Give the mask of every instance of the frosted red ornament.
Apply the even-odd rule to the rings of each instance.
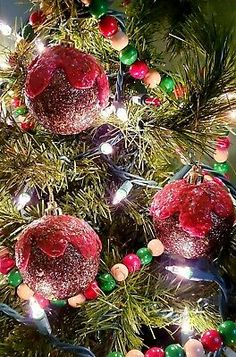
[[[15,248],[16,264],[22,275],[25,283],[33,290],[41,293],[46,298],[51,299],[64,299],[78,294],[88,287],[95,277],[98,271],[99,262],[101,247],[101,243],[99,238],[92,228],[84,221],[75,217],[64,215],[59,216],[46,216],[33,222],[20,234]]]
[[[55,133],[65,135],[76,134],[92,126],[100,111],[107,105],[109,97],[109,85],[107,77],[100,63],[92,56],[71,47],[55,46],[54,47],[46,48],[45,51],[32,62],[28,69],[25,85],[25,89],[26,103],[32,115],[46,128]]]
[[[149,69],[146,63],[142,61],[137,61],[131,65],[129,69],[129,72],[132,77],[136,79],[143,79],[146,75],[148,73]]]
[[[35,11],[30,14],[29,21],[30,25],[35,26],[37,26],[41,24],[46,20],[46,16],[44,14],[41,10],[37,10],[39,11]]]
[[[108,38],[112,36],[117,32],[119,28],[118,26],[118,22],[115,17],[111,16],[105,16],[100,20],[99,25],[99,29],[103,36]]]
[[[189,258],[196,258],[202,256],[211,256],[217,253],[220,248],[227,240],[231,231],[235,217],[235,213],[233,203],[231,198],[227,191],[220,185],[213,181],[207,181],[196,185],[188,183],[185,179],[169,183],[160,191],[155,195],[151,207],[151,212],[153,219],[157,237],[161,240],[167,252]]]

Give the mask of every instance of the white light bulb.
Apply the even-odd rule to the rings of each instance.
[[[125,181],[119,189],[118,189],[113,198],[112,203],[115,205],[119,203],[124,199],[127,197],[131,190],[133,186],[133,185],[131,181]]]
[[[8,36],[11,35],[12,31],[11,27],[3,22],[1,20],[0,23],[0,31],[4,36]]]
[[[16,206],[18,210],[19,210],[23,209],[26,205],[26,204],[30,202],[31,198],[31,196],[26,192],[24,192],[20,194],[16,199]]]
[[[109,155],[113,153],[113,148],[111,144],[107,142],[105,142],[100,145],[100,149],[102,153],[103,154],[105,155]]]
[[[124,122],[128,121],[128,113],[123,103],[122,102],[118,102],[117,101],[113,102],[113,104],[117,118]]]
[[[37,50],[39,54],[43,53],[46,47],[45,46],[41,39],[37,39],[35,42],[35,45]]]
[[[180,276],[187,279],[190,279],[192,275],[192,271],[190,267],[171,266],[167,266],[164,268],[172,273]]]
[[[45,317],[45,313],[44,308],[43,310],[37,301],[33,296],[31,299],[30,297],[29,303],[31,310],[32,318],[38,320],[43,319],[41,318]]]

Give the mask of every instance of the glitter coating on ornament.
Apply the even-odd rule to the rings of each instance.
[[[159,192],[155,195],[151,207],[151,213],[153,217],[157,238],[161,240],[167,252],[185,257],[189,259],[196,258],[202,256],[213,256],[219,251],[221,246],[227,241],[235,218],[235,213],[232,200],[225,188],[213,181],[207,181],[197,185],[187,183],[185,180],[178,180],[167,185]]]
[[[32,115],[46,128],[55,133],[65,135],[76,134],[92,126],[94,121],[102,109],[106,107],[109,97],[109,85],[107,77],[100,63],[92,56],[70,47],[56,46],[45,49],[41,55],[35,58],[29,66],[25,84],[25,91],[26,103]]]
[[[24,281],[31,289],[40,293],[47,299],[63,299],[82,293],[94,279],[98,271],[99,261],[101,249],[101,243],[99,238],[92,228],[84,221],[75,217],[64,215],[59,216],[46,216],[33,222],[20,234],[15,248],[16,264],[22,274]]]

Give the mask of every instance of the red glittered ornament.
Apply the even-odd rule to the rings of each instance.
[[[93,281],[93,282],[89,284],[89,285],[85,291],[83,293],[86,298],[86,299],[90,300],[94,300],[95,299],[99,296],[100,292],[100,290],[97,282],[95,281]]]
[[[25,89],[26,103],[32,115],[46,128],[55,133],[65,135],[76,134],[92,126],[93,123],[103,108],[107,105],[109,97],[109,85],[107,77],[102,67],[93,56],[82,52],[72,47],[54,46],[55,47],[46,48],[45,51],[32,62],[28,69],[25,85]]]
[[[208,330],[201,336],[201,340],[200,340],[205,350],[210,352],[214,352],[220,349],[223,344],[222,338],[217,330]]]
[[[165,355],[165,354],[162,348],[158,347],[153,347],[148,350],[146,352],[144,356],[145,357],[164,357]]]
[[[103,36],[108,38],[112,36],[117,32],[119,28],[118,26],[118,22],[115,17],[111,16],[105,16],[100,20],[99,25],[99,29]]]
[[[46,299],[64,299],[78,294],[85,290],[94,279],[98,271],[101,247],[100,239],[93,229],[84,221],[78,218],[67,215],[61,215],[59,216],[45,216],[40,219],[33,222],[20,234],[15,247],[16,264],[22,275],[25,283],[34,291],[41,293]]]
[[[44,14],[41,10],[37,10],[39,11],[35,11],[30,14],[29,21],[30,25],[35,26],[37,26],[41,24],[46,20],[46,16]]]
[[[168,184],[160,191],[155,195],[151,207],[151,212],[153,219],[157,237],[161,240],[167,252],[179,255],[189,259],[204,256],[213,256],[218,252],[220,248],[227,240],[235,219],[235,213],[233,203],[231,198],[227,191],[220,185],[214,181],[207,181],[197,184],[191,184],[183,179]]]
[[[129,69],[129,72],[132,77],[136,79],[143,79],[146,75],[148,73],[149,69],[146,63],[142,61],[137,61],[131,65]]]

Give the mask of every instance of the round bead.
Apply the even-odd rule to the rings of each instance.
[[[205,355],[202,343],[199,341],[195,339],[189,339],[184,346],[184,349],[187,357],[202,357]]]
[[[126,357],[144,357],[144,355],[141,351],[137,350],[130,350],[126,355]]]
[[[26,132],[32,131],[33,130],[35,125],[34,124],[33,122],[22,122],[20,125],[21,129]]]
[[[153,257],[150,249],[148,248],[140,248],[137,252],[137,256],[139,257],[142,264],[145,265],[149,264],[152,261]]]
[[[119,56],[122,63],[126,65],[131,65],[136,61],[138,56],[138,52],[137,52],[136,48],[131,45],[128,45],[121,51]]]
[[[124,355],[120,352],[111,352],[106,356],[109,357],[124,357]]]
[[[145,100],[145,104],[149,105],[153,105],[157,107],[159,107],[161,104],[161,102],[159,98],[147,97]]]
[[[227,161],[229,154],[228,149],[222,150],[216,149],[214,155],[214,160],[219,163],[223,163]]]
[[[146,75],[147,74],[149,69],[146,63],[142,61],[137,61],[131,65],[129,69],[129,72],[132,77],[136,79],[143,79]]]
[[[108,273],[103,273],[105,274],[100,275],[98,279],[99,279],[100,285],[99,283],[101,290],[103,290],[105,292],[111,292],[116,287],[116,283],[112,275]]]
[[[7,253],[8,254],[1,255],[0,258],[0,273],[5,275],[7,274],[14,268],[15,264],[15,260]]]
[[[16,97],[14,97],[13,99],[12,97],[11,104],[14,108],[17,108],[21,106],[22,104],[20,98]]]
[[[61,307],[65,307],[63,306],[67,305],[67,301],[66,300],[58,299],[54,299],[50,301],[52,305],[53,305],[60,308]]]
[[[25,284],[24,283],[20,284],[17,288],[17,294],[19,297],[20,298],[24,300],[28,300],[32,297],[33,297],[34,294],[33,290],[32,290]]]
[[[81,306],[86,300],[85,296],[83,294],[79,294],[77,295],[72,297],[68,299],[68,304],[72,307],[76,308],[81,307]]]
[[[37,25],[35,26],[42,24],[45,20],[46,18],[44,14],[41,10],[36,11],[32,12],[29,18],[29,21],[30,25],[34,26]]]
[[[34,30],[32,26],[33,25],[28,24],[23,28],[22,32],[22,36],[25,40],[30,41],[32,41],[34,39],[35,35]]]
[[[160,84],[161,80],[161,76],[159,72],[153,69],[150,69],[144,78],[144,84],[148,86],[149,88],[153,89]]]
[[[202,334],[201,338],[201,342],[203,346],[205,349],[206,350],[210,352],[214,352],[221,348],[223,342],[219,333],[217,330],[209,330]]]
[[[140,270],[141,266],[141,261],[139,257],[137,255],[133,254],[129,254],[125,256],[122,261],[124,265],[128,268],[128,271],[132,273],[136,271]]]
[[[9,285],[13,286],[14,287],[18,287],[16,286],[20,285],[23,280],[21,275],[19,271],[18,270],[14,270],[10,272],[8,276],[8,281]]]
[[[232,321],[229,320],[224,322],[218,327],[218,330],[223,339],[224,344],[227,346],[235,345],[236,343],[236,323]]]
[[[164,77],[161,81],[160,86],[160,87],[163,91],[167,93],[171,93],[174,90],[175,84],[174,80],[169,76]]]
[[[159,347],[153,347],[148,350],[146,352],[144,356],[145,357],[164,357],[165,354],[163,349]]]
[[[164,250],[164,246],[160,240],[158,239],[154,239],[152,240],[148,243],[148,247],[152,254],[152,256],[159,256],[163,254]]]
[[[111,272],[114,278],[119,282],[123,281],[127,278],[129,273],[128,269],[124,264],[118,263],[119,264],[115,264],[111,269]]]
[[[227,137],[219,137],[216,142],[216,149],[221,150],[225,150],[229,148],[230,146],[230,141],[229,137],[225,136]]]
[[[184,351],[182,347],[178,344],[172,344],[168,346],[165,350],[165,357],[184,357]]]
[[[50,303],[50,301],[44,297],[41,293],[36,292],[34,295],[34,297],[37,301],[40,306],[40,307],[44,309],[48,307]]]
[[[91,0],[81,0],[82,3],[86,6],[90,6],[91,2]]]
[[[92,0],[91,5],[90,3],[89,11],[91,15],[98,19],[99,18],[103,16],[107,13],[108,9],[108,4],[106,0]]]
[[[17,118],[18,116],[26,114],[28,111],[29,110],[25,107],[20,107],[16,109],[14,113]]]
[[[129,40],[127,35],[123,32],[122,31],[118,31],[110,40],[112,48],[115,50],[120,51],[124,49],[128,44]]]
[[[222,163],[215,163],[214,166],[214,170],[221,174],[223,174],[223,175],[229,171],[229,164],[226,162]]]
[[[117,33],[119,28],[118,26],[118,22],[115,17],[111,16],[106,16],[102,18],[99,23],[99,29],[103,36],[108,38],[112,36]]]
[[[99,287],[96,281],[95,281],[91,283],[83,293],[86,298],[86,299],[91,300],[96,299],[99,295]]]

